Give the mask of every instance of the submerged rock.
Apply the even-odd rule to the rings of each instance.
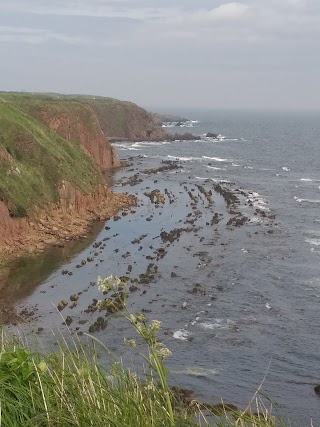
[[[58,304],[57,307],[59,311],[62,311],[68,304],[69,303],[65,300],[61,300]]]

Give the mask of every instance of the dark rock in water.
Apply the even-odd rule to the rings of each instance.
[[[208,132],[206,135],[206,137],[210,138],[214,138],[217,139],[218,137],[218,135],[211,132]]]
[[[67,316],[65,320],[65,324],[68,326],[70,326],[73,320],[71,316]]]
[[[70,296],[70,300],[73,302],[78,301],[79,297],[78,294],[74,294]]]
[[[135,292],[134,291],[138,290],[138,287],[134,285],[132,285],[129,287],[129,291],[131,292]]]
[[[167,134],[165,138],[171,141],[185,141],[200,140],[201,136],[191,134],[193,133],[186,132],[187,133],[179,134],[178,133],[172,134]]]
[[[317,385],[314,389],[315,393],[319,395],[320,397],[320,385]]]
[[[58,303],[57,307],[59,311],[62,311],[68,304],[68,302],[64,300],[62,300]]]
[[[173,278],[177,277],[177,274],[175,272],[171,272],[171,277]]]
[[[192,390],[181,388],[177,386],[173,386],[172,385],[171,390],[173,394],[173,402],[175,406],[178,406],[189,407],[191,403],[194,399],[194,393]]]
[[[104,330],[107,326],[107,320],[106,320],[102,317],[98,317],[98,318],[94,324],[89,327],[89,333],[92,333],[97,332],[101,330]]]

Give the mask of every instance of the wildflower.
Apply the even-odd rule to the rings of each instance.
[[[164,358],[168,357],[172,355],[172,352],[167,348],[166,348],[164,344],[160,342],[157,342],[155,345],[155,349],[157,354],[161,359],[166,359]]]
[[[133,339],[128,339],[124,338],[124,343],[127,344],[132,347],[135,348],[137,347],[136,341]]]
[[[150,327],[153,332],[157,332],[159,331],[161,326],[161,322],[157,320],[153,320],[151,323]]]
[[[136,318],[137,320],[137,322],[141,323],[145,321],[145,317],[144,314],[138,314]]]
[[[162,359],[164,359],[172,355],[172,353],[168,348],[164,347],[162,348],[160,348],[155,351],[157,351],[157,355]]]
[[[130,321],[132,324],[136,324],[137,323],[137,319],[136,316],[135,316],[132,314],[130,314]]]

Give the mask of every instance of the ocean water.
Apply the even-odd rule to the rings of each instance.
[[[261,384],[264,392],[276,403],[274,411],[285,417],[289,414],[293,426],[308,426],[312,417],[315,426],[320,422],[320,399],[313,390],[315,385],[320,384],[320,154],[320,113],[207,112],[187,111],[180,114],[199,121],[193,128],[180,128],[179,132],[190,131],[199,136],[210,131],[221,135],[218,140],[208,139],[197,141],[163,143],[133,142],[115,144],[121,159],[129,161],[131,165],[114,175],[115,190],[133,192],[140,200],[136,214],[123,217],[120,221],[108,221],[109,230],[98,231],[96,241],[106,241],[106,247],[98,251],[90,245],[73,256],[30,287],[25,283],[21,292],[21,281],[10,284],[10,295],[14,294],[21,307],[34,307],[39,318],[25,328],[37,330],[39,325],[45,329],[42,339],[50,341],[49,331],[54,327],[62,328],[60,316],[52,305],[76,292],[83,291],[77,307],[62,313],[74,318],[71,330],[75,333],[93,323],[96,314],[84,313],[86,306],[95,298],[99,298],[98,290],[89,284],[100,275],[125,274],[130,263],[133,277],[145,272],[151,257],[159,269],[153,281],[129,296],[132,310],[147,310],[147,317],[163,321],[162,338],[175,355],[167,361],[173,374],[172,382],[194,390],[202,400],[218,403],[220,399],[244,407]],[[229,213],[221,196],[214,192],[213,185],[220,183],[233,191],[242,190],[239,210],[249,218],[248,223],[238,228],[228,226]],[[122,344],[123,336],[131,337],[131,331],[118,319],[111,319],[107,329],[96,335],[123,358],[130,357]],[[160,232],[187,226],[186,218],[195,218],[196,229],[191,232],[183,232],[180,239],[169,245],[160,241]],[[143,193],[156,188],[171,194],[162,207],[154,206]],[[159,166],[166,160],[178,161],[181,168],[151,175],[145,174],[143,170]],[[213,192],[214,204],[210,205],[200,194],[198,184]],[[79,269],[74,268],[86,257],[95,253],[96,263],[90,263]],[[137,174],[141,181],[135,185],[122,185],[127,178]],[[155,250],[160,247],[166,249],[166,257],[156,259]],[[198,197],[197,206],[191,206],[188,191]],[[222,220],[213,226],[211,220],[215,212]],[[274,219],[265,219],[255,214],[257,209]],[[61,276],[63,268],[74,272],[72,276]],[[146,235],[137,246],[131,242],[142,235]],[[79,326],[78,320],[87,319],[87,326]]]
[[[230,255],[229,265],[225,263],[224,279],[230,288],[225,293],[224,300],[209,321],[200,325],[212,338],[205,354],[201,354],[200,364],[214,370],[210,380],[211,386],[218,395],[231,398],[234,393],[244,396],[266,375],[264,386],[270,397],[287,406],[295,421],[308,426],[308,416],[320,423],[320,398],[314,394],[313,387],[320,379],[320,220],[320,113],[184,112],[192,119],[201,121],[195,127],[166,129],[176,132],[192,131],[195,135],[202,135],[210,131],[222,135],[219,141],[173,143],[169,145],[151,146],[144,144],[132,144],[131,148],[139,149],[136,154],[181,160],[189,174],[199,179],[209,178],[213,181],[232,182],[237,186],[256,193],[257,206],[268,208],[276,215],[277,227],[281,232],[264,241],[252,241],[245,257],[239,262],[236,242],[230,243],[235,245],[234,255]],[[241,323],[248,331],[238,341],[230,342],[226,331],[232,322]],[[198,364],[195,360],[188,365]]]

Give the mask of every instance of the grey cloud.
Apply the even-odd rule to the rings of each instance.
[[[320,92],[318,78],[320,63],[317,53],[320,49],[320,0],[102,0],[53,0],[45,5],[44,0],[0,0],[0,55],[10,59],[0,65],[3,88],[19,89],[22,83],[25,89],[81,92],[101,94],[130,99],[146,104],[151,102],[181,104],[191,102],[199,106],[222,105],[272,105],[271,92],[278,105],[287,106],[302,99],[305,105],[316,105],[315,93]],[[15,43],[15,52],[10,51],[11,43]]]
[[[50,41],[57,41],[70,44],[82,44],[89,41],[84,38],[77,37],[44,29],[40,29],[21,27],[0,26],[0,43],[8,42],[12,42],[26,44],[24,43],[37,44],[41,44],[46,43]]]

